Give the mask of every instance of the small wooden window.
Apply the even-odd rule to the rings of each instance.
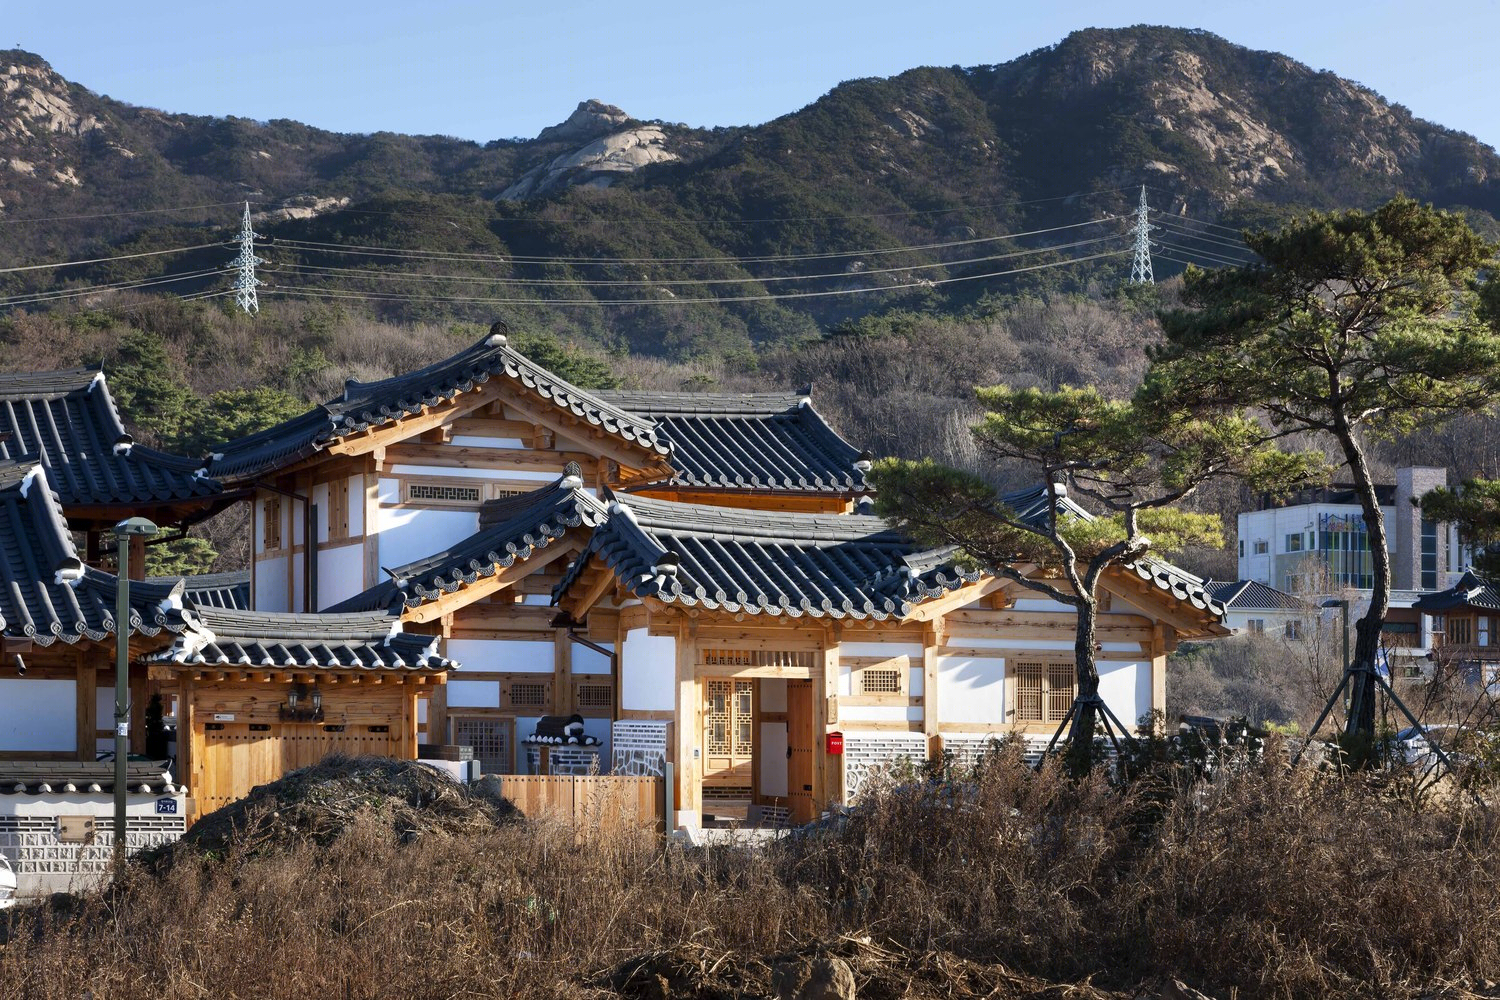
[[[487,773],[509,774],[513,772],[512,720],[481,717],[452,717],[453,742],[458,745],[470,746],[483,771]]]
[[[405,481],[404,486],[403,501],[408,502],[434,505],[477,506],[483,498],[483,489],[481,485],[456,484],[427,481]]]
[[[1473,641],[1473,619],[1453,617],[1448,620],[1447,624],[1446,643],[1453,645],[1470,645]]]
[[[283,548],[282,535],[281,502],[279,497],[271,497],[264,500],[263,513],[263,551],[275,551]]]
[[[1020,722],[1059,722],[1067,715],[1076,695],[1076,673],[1071,663],[1046,663],[1034,661],[1020,661],[1015,664],[1016,678],[1016,717]]]
[[[579,683],[576,687],[576,705],[580,712],[588,710],[608,710],[613,704],[613,694],[612,685],[607,683]]]
[[[900,694],[902,690],[901,677],[902,671],[898,668],[865,668],[859,671],[860,681],[860,691],[864,694]]]
[[[350,498],[349,484],[347,479],[341,479],[328,483],[328,510],[327,515],[328,533],[329,539],[344,539],[350,536],[349,502]]]
[[[507,707],[513,709],[546,709],[550,707],[550,682],[542,681],[512,681],[509,686]]]

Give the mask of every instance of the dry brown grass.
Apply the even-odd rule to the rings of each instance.
[[[1005,756],[972,783],[889,787],[845,822],[764,850],[667,848],[650,835],[624,835],[576,845],[571,832],[537,822],[404,839],[372,816],[332,842],[180,863],[159,875],[134,870],[118,890],[24,916],[0,954],[0,997],[354,997],[773,996],[766,974],[776,957],[818,945],[859,951],[862,997],[1064,996],[1046,983],[1092,983],[1084,997],[1176,976],[1219,997],[1412,997],[1435,985],[1500,979],[1500,875],[1494,862],[1500,834],[1488,813],[1460,805],[1415,812],[1373,786],[1267,763],[1173,794],[1173,782],[1142,781],[1121,794],[1099,779],[1076,784],[1050,768],[1038,774]]]

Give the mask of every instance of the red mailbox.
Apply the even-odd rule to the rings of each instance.
[[[844,751],[844,736],[842,732],[831,732],[826,734],[826,752],[830,755],[842,755]]]

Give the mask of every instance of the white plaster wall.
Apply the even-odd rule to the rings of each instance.
[[[461,664],[462,671],[495,671],[541,673],[552,674],[555,666],[555,654],[554,645],[550,637],[545,641],[457,639],[447,640],[447,655]]]
[[[434,466],[398,464],[390,467],[390,471],[398,474],[473,479],[497,479],[534,481],[538,483],[548,483],[558,480],[560,473],[527,469],[506,469],[502,470],[463,468],[447,466]]]
[[[937,697],[939,723],[986,724],[1000,724],[1006,721],[1004,700],[1005,662],[1002,657],[938,657],[937,662],[938,686]]]
[[[74,680],[34,680],[15,678],[0,680],[0,751],[76,751],[76,685]]]
[[[841,724],[853,724],[863,722],[898,722],[923,721],[923,709],[919,706],[846,706],[840,705],[839,712]]]
[[[518,438],[483,436],[485,435],[455,435],[450,439],[453,445],[463,447],[473,447],[518,450],[530,448],[527,443]]]
[[[350,476],[348,480],[349,502],[349,532],[351,536],[363,535],[364,531],[365,486],[363,475]]]
[[[911,697],[920,697],[924,695],[925,687],[925,672],[923,666],[919,665],[908,668],[908,692]]]
[[[277,557],[259,560],[255,566],[253,604],[257,611],[285,612],[291,610],[287,588],[287,557]]]
[[[610,658],[593,650],[586,646],[576,642],[572,644],[571,659],[572,671],[576,674],[609,674],[611,665]],[[601,644],[607,648],[612,648],[612,644]]]
[[[882,657],[887,658],[905,655],[920,658],[923,654],[923,647],[920,643],[900,642],[842,642],[839,647],[840,657]]]
[[[473,681],[451,680],[446,685],[449,708],[470,707],[498,708],[500,695],[500,683],[496,681]]]
[[[394,568],[426,557],[474,533],[478,527],[478,511],[411,509],[382,509],[380,513],[378,558],[380,566]]]
[[[1100,675],[1100,695],[1122,724],[1133,730],[1140,717],[1151,710],[1151,662],[1138,663],[1099,661],[1097,665]]]
[[[850,696],[852,693],[852,668],[840,666],[839,668],[837,686],[837,694],[841,696]]]
[[[1029,640],[1009,638],[1001,636],[965,636],[953,639],[952,644],[985,649],[1051,651],[1072,653],[1075,644],[1070,640]],[[1114,652],[1136,654],[1141,653],[1141,645],[1136,642],[1126,642],[1111,641],[1100,643],[1103,652]]]
[[[325,608],[355,595],[364,590],[364,549],[361,543],[319,549],[317,562],[318,568],[317,598],[321,607]]]
[[[651,636],[645,627],[628,631],[620,658],[621,680],[621,709],[626,710],[655,711],[675,711],[676,656],[676,639],[671,636]]]
[[[1011,610],[1018,612],[1059,612],[1071,614],[1076,610],[1072,607],[1049,598],[1023,598],[1015,600]]]

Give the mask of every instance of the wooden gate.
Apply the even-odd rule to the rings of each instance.
[[[255,787],[276,780],[289,771],[316,764],[335,751],[351,756],[400,756],[399,736],[390,725],[335,725],[276,723],[198,723],[194,727],[201,753],[190,789],[195,801],[194,815],[201,816],[247,795]]]
[[[703,695],[704,753],[703,782],[704,794],[711,797],[749,798],[752,792],[754,755],[754,681],[746,679],[705,678],[702,684]]]
[[[658,777],[615,775],[525,775],[499,777],[501,794],[529,819],[547,818],[570,825],[580,834],[636,829],[665,830],[664,780]]]
[[[803,823],[812,821],[815,817],[813,790],[816,745],[813,697],[814,686],[811,680],[793,680],[787,682],[788,758],[788,792],[792,822]]]

